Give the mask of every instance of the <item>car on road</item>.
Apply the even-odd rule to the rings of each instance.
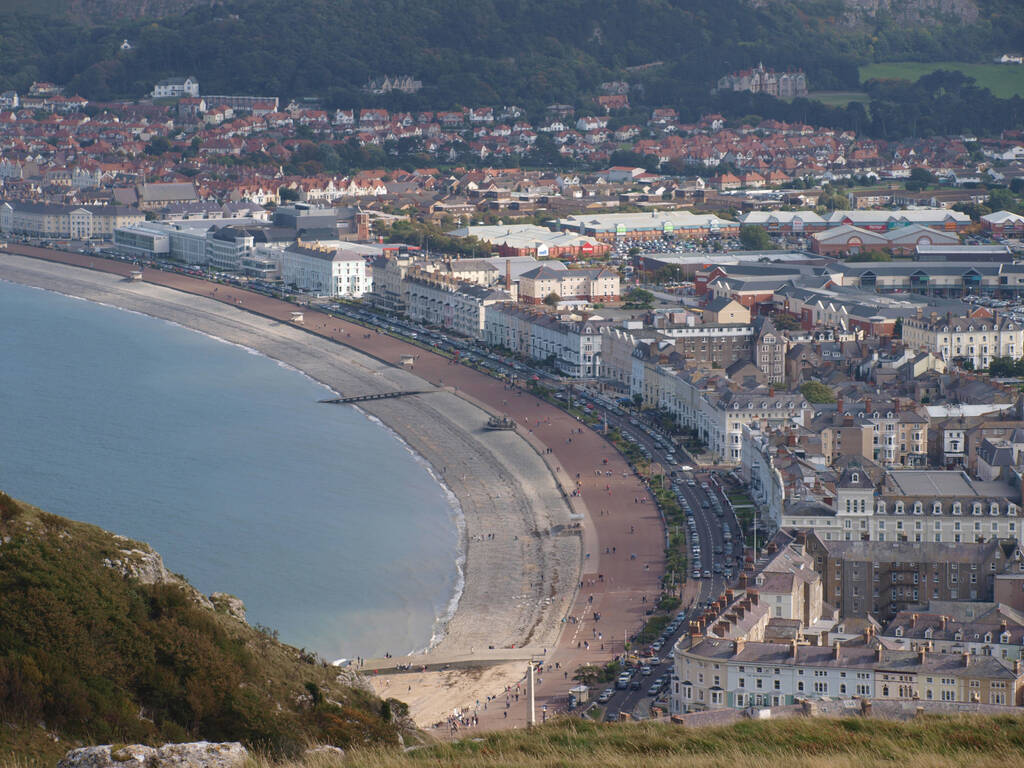
[[[614,689],[610,688],[606,688],[601,694],[598,698],[597,701],[602,704],[607,703],[614,695]]]
[[[703,572],[703,578],[711,578],[712,573],[708,570],[706,568]]]
[[[647,676],[651,675],[652,671],[650,666],[645,664],[641,668],[640,672],[642,676]]]
[[[694,569],[691,574],[691,577],[695,579],[699,579],[701,578],[701,574],[700,570],[696,569]]]
[[[625,672],[620,674],[616,680],[615,688],[622,690],[627,688],[630,682],[632,676],[629,672]]]

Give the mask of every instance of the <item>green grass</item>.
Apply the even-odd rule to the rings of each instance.
[[[974,78],[979,86],[990,89],[995,96],[1002,98],[1009,98],[1015,95],[1024,95],[1024,65],[981,64],[960,62],[886,62],[870,64],[860,67],[860,79],[862,83],[872,79],[899,79],[914,81],[925,75],[941,69],[959,71],[969,77]]]
[[[844,107],[851,103],[856,102],[868,104],[870,100],[869,96],[866,92],[860,91],[818,91],[807,94],[809,99],[821,102],[827,106],[838,107]]]
[[[1024,719],[1017,717],[928,717],[903,723],[859,718],[798,718],[776,721],[745,721],[729,727],[697,728],[657,723],[607,725],[567,718],[530,730],[480,734],[449,744],[439,744],[401,754],[393,750],[353,748],[343,760],[321,760],[287,764],[290,768],[329,768],[354,765],[369,768],[443,767],[476,768],[538,768],[552,766],[563,768],[720,768],[761,768],[778,764],[796,768],[956,768],[1004,767],[1024,764]],[[249,768],[272,768],[265,761],[253,760]]]

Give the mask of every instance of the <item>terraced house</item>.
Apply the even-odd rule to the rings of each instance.
[[[1015,360],[1024,356],[1024,325],[1008,317],[993,316],[971,317],[962,316],[958,317],[948,315],[925,318],[907,318],[903,324],[902,337],[905,344],[911,348],[931,353],[945,361],[957,359],[968,361],[977,369],[987,368],[995,357],[1008,357]]]
[[[790,705],[800,700],[852,697],[883,700],[916,700],[1020,706],[1024,703],[1024,677],[1019,660],[1006,665],[995,657],[933,653],[923,649],[915,651],[894,651],[866,645],[845,646],[835,643],[832,647],[789,643],[724,640],[696,635],[681,640],[676,652],[677,694],[672,695],[672,713],[714,709]]]

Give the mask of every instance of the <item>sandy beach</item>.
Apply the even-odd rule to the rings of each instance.
[[[363,409],[395,431],[425,460],[458,498],[464,517],[465,589],[442,639],[428,654],[385,662],[412,663],[415,673],[373,675],[373,660],[365,670],[379,693],[409,701],[418,724],[427,725],[443,718],[454,707],[474,707],[521,680],[527,658],[538,657],[562,669],[541,686],[538,703],[562,697],[571,683],[569,671],[582,663],[596,663],[622,651],[624,637],[642,623],[643,599],[656,596],[663,555],[661,527],[653,504],[637,504],[647,494],[612,447],[589,430],[578,431],[574,419],[529,395],[508,393],[501,383],[396,340],[308,310],[303,328],[289,322],[292,306],[257,295],[180,276],[146,270],[145,281],[125,281],[128,265],[42,250],[37,254],[100,268],[96,271],[9,254],[0,255],[0,278],[153,315],[256,350],[299,369],[343,395],[405,390],[434,390],[427,394],[363,404]],[[526,721],[522,706],[503,714],[496,707],[480,712],[481,727],[510,727]],[[517,433],[484,431],[482,425],[493,411],[507,413],[526,427]],[[412,372],[393,365],[408,350],[420,355]],[[583,535],[567,529],[582,518]],[[583,495],[569,500],[567,491],[576,486]],[[475,660],[475,669],[461,669],[461,662]],[[587,615],[599,611],[600,625]],[[566,625],[566,616],[582,618]]]

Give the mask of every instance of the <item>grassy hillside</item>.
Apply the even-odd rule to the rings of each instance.
[[[455,744],[430,747],[403,754],[391,751],[361,750],[351,752],[344,764],[371,768],[513,768],[597,768],[659,768],[663,767],[708,768],[727,765],[731,768],[761,768],[784,765],[790,768],[872,768],[876,766],[908,768],[973,768],[1021,765],[1024,761],[1024,721],[1016,717],[926,718],[906,723],[857,719],[796,719],[773,722],[746,722],[725,728],[693,729],[668,724],[634,724],[601,725],[570,720],[541,727],[532,732],[508,732],[467,739]],[[287,763],[288,768],[330,768],[332,762]],[[254,768],[267,763],[254,760]]]
[[[239,740],[278,755],[293,753],[312,741],[348,746],[357,743],[397,744],[399,730],[393,717],[402,707],[383,703],[366,691],[337,681],[338,672],[311,655],[279,643],[270,631],[257,631],[223,609],[217,609],[179,577],[166,573],[159,558],[145,545],[29,507],[0,493],[0,755],[44,756],[39,764],[77,743]]]
[[[926,75],[939,70],[958,71],[974,79],[979,86],[991,90],[993,94],[1001,98],[1009,98],[1015,95],[1024,96],[1024,65],[981,64],[950,61],[930,62],[912,62],[887,62],[870,64],[860,67],[860,77],[862,82],[874,79],[898,79],[913,82]]]

